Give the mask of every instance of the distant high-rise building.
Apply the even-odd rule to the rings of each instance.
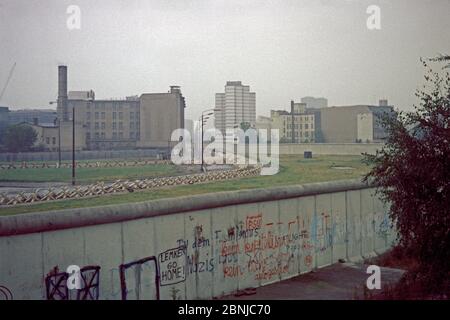
[[[214,115],[215,121],[215,128],[221,130],[224,135],[227,128],[240,128],[242,123],[248,123],[251,127],[255,127],[256,119],[256,102],[255,93],[250,91],[250,87],[246,85],[242,85],[241,81],[228,81],[225,86],[225,93],[216,93],[215,102],[215,108],[216,110]]]
[[[306,107],[309,108],[315,108],[313,109],[320,108],[324,108],[328,107],[328,101],[327,99],[322,97],[318,98],[317,98],[309,96],[301,98],[301,102],[306,104]]]

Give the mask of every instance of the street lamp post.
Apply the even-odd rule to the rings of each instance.
[[[213,108],[215,109],[211,109],[205,110],[203,111],[200,118],[199,117],[199,121],[201,117],[201,167],[203,171],[204,165],[204,125],[204,121],[209,119],[209,115],[210,116],[214,114],[214,111],[218,111],[218,109]]]
[[[62,167],[61,166],[61,134],[60,119],[59,117],[57,118],[58,122],[58,168]]]
[[[75,185],[75,108],[73,108],[72,125],[73,123],[72,138],[72,185]]]

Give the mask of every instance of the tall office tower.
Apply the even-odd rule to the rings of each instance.
[[[242,85],[241,81],[228,81],[225,86],[225,93],[216,93],[215,106],[215,127],[221,130],[224,135],[227,128],[240,128],[242,123],[249,123],[251,127],[255,127],[256,121],[256,102],[255,93],[250,91],[250,87],[248,86]]]

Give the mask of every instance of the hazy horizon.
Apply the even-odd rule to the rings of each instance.
[[[218,1],[200,0],[116,1],[0,0],[0,37],[2,44],[0,55],[0,90],[4,85],[10,69],[15,61],[16,68],[0,104],[14,108],[54,108],[47,103],[57,98],[57,64],[68,64],[68,90],[94,90],[97,99],[119,98],[153,92],[167,92],[170,85],[180,85],[187,104],[186,117],[195,120],[202,110],[214,107],[214,93],[223,92],[226,81],[239,80],[256,92],[256,115],[268,115],[270,109],[287,109],[291,100],[299,101],[304,96],[325,97],[330,105],[377,104],[379,99],[387,98],[390,104],[402,109],[410,109],[415,100],[414,91],[423,84],[423,67],[419,61],[419,57],[432,57],[442,53],[450,53],[450,0],[354,1],[350,0]],[[69,30],[66,26],[67,15],[66,10],[69,5],[78,5],[81,10],[81,30]],[[368,15],[365,11],[370,4],[381,8],[381,30],[370,30],[365,26]]]

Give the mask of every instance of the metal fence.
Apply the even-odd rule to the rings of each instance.
[[[107,150],[85,151],[76,151],[75,156],[77,160],[107,159],[117,159],[140,158],[150,157],[155,158],[163,153],[167,152],[167,149],[135,149],[131,150]],[[58,161],[59,157],[57,152],[26,152],[22,153],[0,153],[0,162],[9,162],[32,161]],[[72,160],[72,151],[65,151],[61,153],[61,161]]]
[[[39,189],[33,192],[23,192],[9,195],[0,193],[0,206],[4,206],[55,200],[79,198],[89,197],[122,192],[132,192],[140,190],[157,188],[169,186],[186,185],[241,178],[245,177],[258,176],[261,170],[261,166],[249,166],[225,171],[220,171],[197,174],[156,178],[130,181],[131,180],[117,180],[112,183],[108,183],[100,182],[88,185],[69,187],[63,187],[43,189]]]

